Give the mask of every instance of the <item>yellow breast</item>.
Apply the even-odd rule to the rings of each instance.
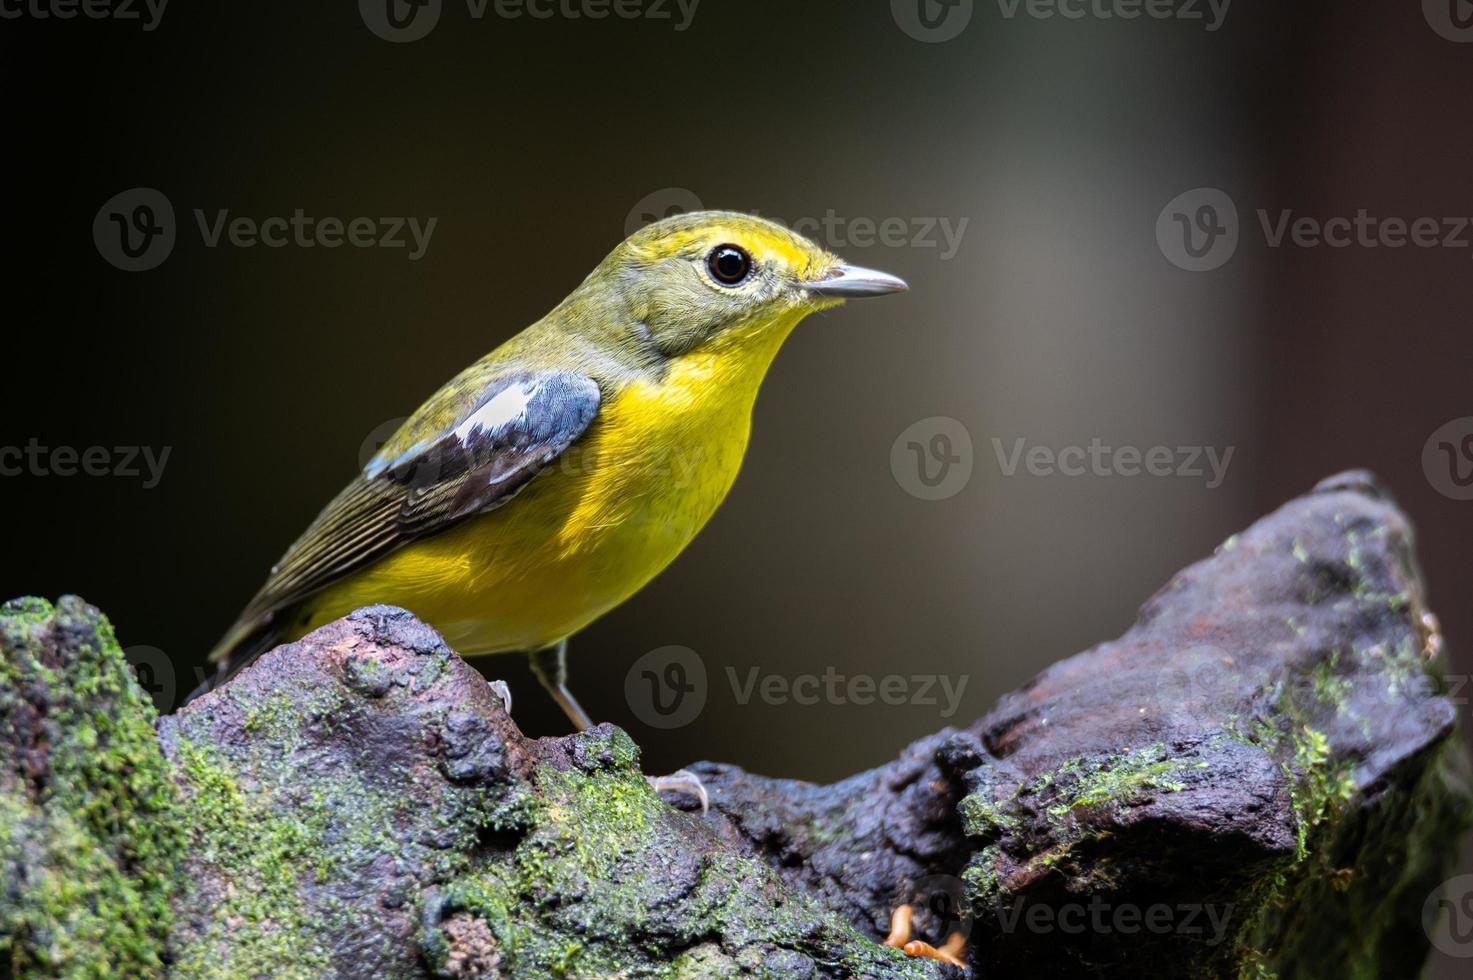
[[[465,654],[537,649],[568,637],[635,593],[678,555],[712,515],[735,481],[748,438],[753,404],[763,374],[790,327],[770,327],[772,336],[731,349],[688,354],[674,360],[663,377],[635,381],[605,400],[587,434],[504,506],[398,551],[327,590],[309,603],[307,631],[370,602],[401,605],[437,627],[457,650]]]

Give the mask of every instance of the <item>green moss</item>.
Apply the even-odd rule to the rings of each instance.
[[[304,977],[322,974],[328,963],[325,951],[311,938],[320,933],[306,914],[301,892],[303,882],[317,877],[314,867],[324,854],[320,816],[303,813],[306,819],[281,819],[254,796],[242,791],[232,768],[201,747],[182,739],[176,753],[187,800],[192,858],[219,869],[228,883],[226,895],[190,895],[190,902],[209,914],[209,923],[202,936],[182,949],[179,970],[195,977],[271,976]]]
[[[1346,701],[1353,691],[1353,685],[1349,678],[1340,673],[1340,653],[1336,651],[1317,664],[1311,672],[1312,692],[1315,698],[1332,707],[1337,714],[1345,712],[1347,708]]]
[[[1185,788],[1185,783],[1177,776],[1187,771],[1207,768],[1207,763],[1196,759],[1173,756],[1159,743],[1142,749],[1126,749],[1116,755],[1103,758],[1077,758],[1069,760],[1054,769],[1042,772],[1027,783],[997,799],[991,786],[980,787],[967,795],[958,806],[965,832],[974,837],[994,837],[1017,829],[1022,825],[1021,802],[1039,796],[1052,797],[1052,802],[1042,810],[1052,818],[1064,817],[1076,809],[1128,802],[1149,790],[1175,792]],[[1054,838],[1066,838],[1071,835],[1060,827]]]
[[[1062,801],[1050,807],[1047,812],[1054,817],[1062,816],[1075,809],[1129,801],[1149,789],[1173,792],[1185,789],[1185,783],[1174,777],[1185,770],[1207,768],[1207,763],[1171,756],[1160,743],[1138,750],[1127,749],[1116,757],[1100,761],[1075,760],[1061,767],[1052,777],[1056,780],[1069,777],[1072,787]]]
[[[966,834],[984,839],[961,876],[969,899],[978,910],[1006,905],[1009,900],[998,868],[1020,861],[1029,872],[1052,867],[1075,879],[1071,886],[1085,892],[1109,887],[1112,871],[1108,863],[1078,859],[1078,849],[1103,839],[1088,821],[1080,821],[1080,810],[1129,804],[1150,792],[1176,792],[1186,788],[1184,773],[1208,768],[1208,763],[1193,756],[1174,756],[1160,743],[1140,749],[1127,749],[1105,758],[1073,758],[1000,796],[990,785],[979,786],[958,805]],[[1051,824],[1045,831],[1027,833],[1026,839],[1050,842],[1045,849],[1022,855],[1004,847],[1017,848],[1025,821],[1041,817]]]
[[[0,962],[10,974],[91,977],[146,974],[160,971],[176,865],[183,844],[176,824],[177,800],[153,732],[154,707],[137,684],[106,619],[74,597],[65,597],[54,607],[39,598],[17,600],[0,607],[0,737],[30,739],[34,751],[44,752],[45,768],[39,776],[0,768]]]
[[[381,936],[381,912],[373,903],[339,897],[324,885],[369,878],[374,864],[388,855],[433,881],[464,871],[477,847],[478,811],[488,806],[486,789],[459,788],[454,799],[434,808],[434,823],[422,823],[426,800],[408,773],[314,770],[310,728],[321,725],[315,711],[297,718],[278,704],[246,718],[256,737],[233,756],[181,731],[172,752],[188,809],[187,827],[191,845],[188,870],[208,886],[193,884],[185,902],[199,913],[202,929],[184,934],[178,944],[181,971],[193,977],[319,976],[342,968],[331,952],[349,935]]]
[[[1311,723],[1318,715],[1345,713],[1353,685],[1339,673],[1339,655],[1333,652],[1311,670],[1305,681],[1290,681],[1282,687],[1271,715],[1256,718],[1245,728],[1235,721],[1227,726],[1227,735],[1260,748],[1276,760],[1288,786],[1296,825],[1297,859],[1302,860],[1309,853],[1311,837],[1319,826],[1334,816],[1355,792],[1352,761],[1334,760],[1327,734]]]
[[[445,917],[466,912],[485,922],[507,975],[561,977],[639,976],[664,978],[784,975],[762,956],[809,958],[852,976],[920,977],[933,975],[935,963],[915,960],[859,936],[846,922],[802,896],[793,895],[764,862],[717,849],[705,856],[697,867],[687,867],[680,824],[691,819],[663,805],[635,766],[637,754],[627,736],[593,731],[583,737],[582,755],[598,762],[583,769],[540,768],[535,774],[536,802],[531,827],[509,856],[492,856],[445,887],[440,907]],[[449,954],[448,940],[431,928],[421,941],[433,965],[443,965]],[[645,924],[656,916],[667,934],[655,945]],[[679,899],[670,898],[673,873],[686,885]]]
[[[1016,797],[1012,794],[999,801],[984,797],[981,792],[973,792],[964,797],[959,806],[965,832],[972,836],[994,836],[1000,833],[1017,829],[1021,822],[1019,818],[1007,812],[1007,807]]]

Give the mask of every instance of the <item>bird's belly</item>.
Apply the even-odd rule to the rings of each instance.
[[[571,635],[634,594],[683,550],[714,512],[733,483],[747,442],[751,404],[670,405],[669,386],[637,386],[611,400],[587,435],[504,506],[400,550],[325,592],[310,610],[312,628],[374,601],[401,605],[438,628],[454,648],[465,654],[538,649]]]

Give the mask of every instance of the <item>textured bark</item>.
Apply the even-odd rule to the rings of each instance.
[[[889,764],[829,786],[766,778],[724,764],[698,763],[713,805],[704,817],[689,799],[660,801],[640,775],[635,744],[609,724],[568,738],[526,739],[498,693],[408,612],[371,606],[267,655],[229,684],[156,723],[99,613],[77,600],[11,602],[0,614],[0,971],[27,975],[168,972],[181,976],[961,976],[964,971],[878,945],[896,904],[913,903],[920,935],[937,942],[961,928],[979,976],[1414,976],[1426,954],[1423,901],[1447,873],[1470,808],[1454,707],[1439,687],[1439,636],[1414,568],[1408,523],[1367,476],[1349,473],[1286,505],[1178,576],[1147,604],[1127,635],[1053,666],[971,726],[922,738]]]

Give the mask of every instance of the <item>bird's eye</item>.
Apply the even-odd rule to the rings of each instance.
[[[735,286],[746,280],[752,272],[753,263],[750,254],[738,246],[725,243],[713,249],[708,257],[708,267],[713,278],[722,285]]]

